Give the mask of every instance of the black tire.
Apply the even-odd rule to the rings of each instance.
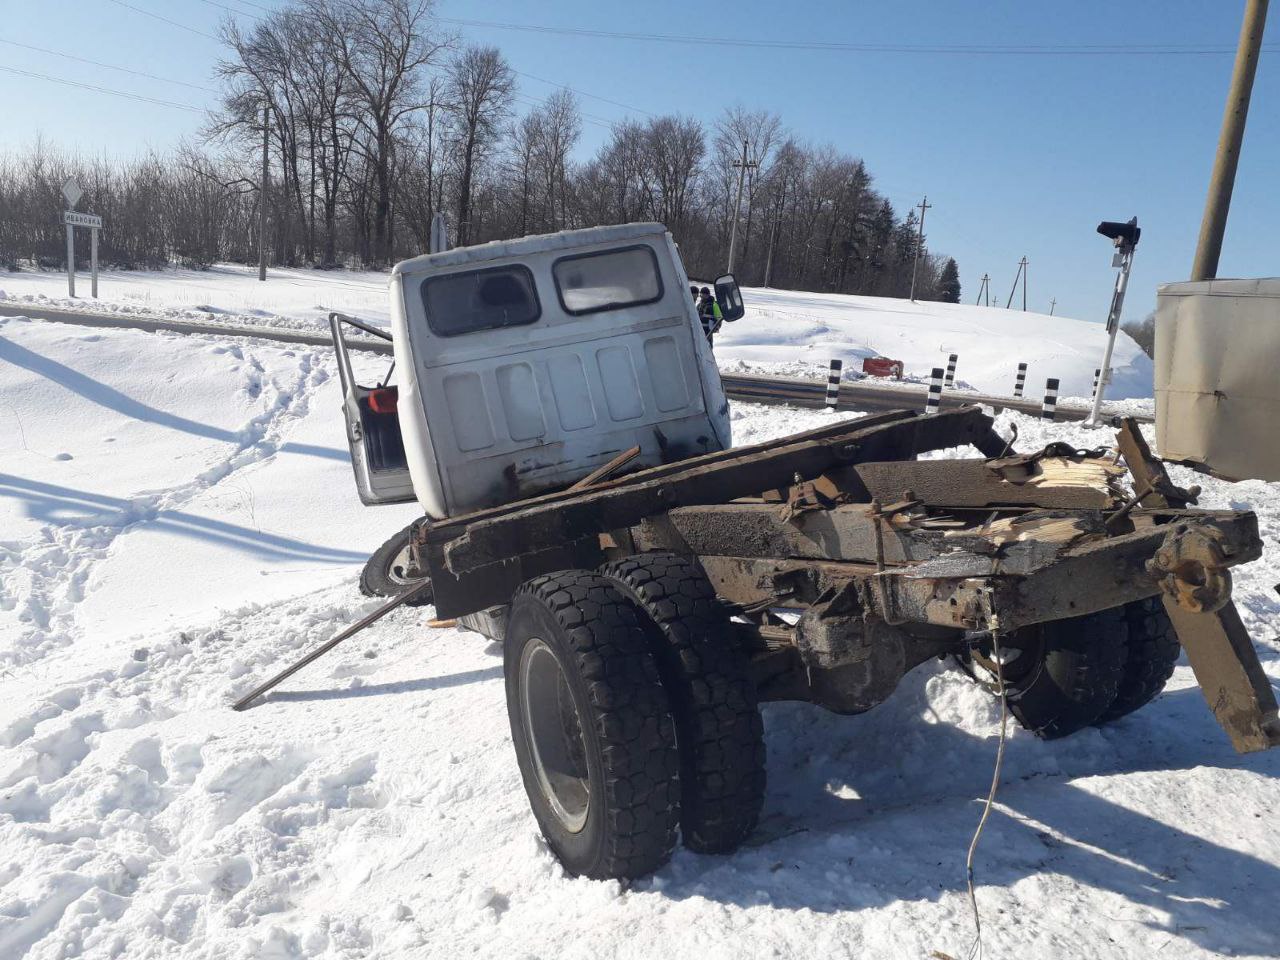
[[[504,647],[507,707],[517,759],[534,814],[551,849],[570,873],[597,879],[629,879],[650,873],[666,863],[674,849],[679,818],[679,761],[670,706],[651,653],[653,627],[640,609],[607,578],[584,571],[565,571],[529,580],[513,597]]]
[[[1153,597],[1128,604],[1122,609],[1127,629],[1127,655],[1116,698],[1099,719],[1104,723],[1119,719],[1143,707],[1160,693],[1171,676],[1181,650],[1180,643],[1160,597]]]
[[[1062,738],[1097,723],[1116,698],[1127,658],[1127,629],[1122,607],[1083,616],[1048,622],[1014,631],[1003,643],[1017,652],[1006,656],[1005,681],[1009,710],[1022,726],[1043,740]]]
[[[670,698],[680,754],[682,836],[686,846],[701,853],[724,853],[736,849],[755,829],[763,803],[766,777],[763,725],[746,654],[732,636],[730,622],[703,570],[694,558],[654,552],[606,564],[600,571],[636,600],[658,626],[654,651],[659,673]]]
[[[427,576],[415,577],[407,575],[404,567],[405,556],[414,524],[410,524],[386,541],[371,557],[362,571],[359,582],[359,588],[362,594],[369,597],[396,597],[411,587],[429,580]],[[433,597],[429,588],[408,601],[407,605],[418,606],[432,603]]]

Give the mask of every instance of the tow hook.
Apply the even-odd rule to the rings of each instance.
[[[1146,563],[1146,571],[1157,579],[1163,592],[1181,608],[1193,613],[1214,613],[1226,605],[1232,595],[1232,579],[1226,560],[1223,534],[1215,529],[1181,524],[1168,534],[1153,558]]]

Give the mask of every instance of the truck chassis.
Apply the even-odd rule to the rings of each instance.
[[[1051,739],[1132,712],[1160,692],[1182,645],[1217,721],[1242,753],[1280,744],[1276,700],[1231,598],[1230,567],[1257,559],[1263,550],[1253,512],[1192,509],[1198,490],[1175,487],[1131,420],[1121,425],[1116,450],[1079,451],[1057,443],[1035,454],[1016,454],[978,407],[926,415],[900,410],[836,424],[764,444],[697,457],[446,520],[419,522],[410,541],[413,560],[430,578],[438,618],[459,617],[464,625],[505,643],[508,704],[516,750],[535,814],[553,848],[572,873],[625,878],[653,871],[671,854],[678,825],[688,846],[711,851],[733,849],[754,827],[765,785],[759,702],[801,699],[849,715],[883,703],[907,671],[932,658],[954,658],[977,679],[998,675],[1015,716],[1037,735]],[[919,459],[922,454],[976,447],[979,459]]]

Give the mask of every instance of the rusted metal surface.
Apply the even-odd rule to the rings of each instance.
[[[1211,706],[1238,749],[1259,749],[1280,739],[1275,700],[1230,598],[1230,568],[1261,556],[1256,517],[1251,512],[1186,509],[1198,491],[1177,488],[1148,450],[1134,422],[1123,425],[1118,442],[1135,484],[1131,493],[1120,484],[1126,471],[1107,450],[1080,451],[1058,443],[1029,456],[1013,453],[980,411],[968,409],[926,417],[904,412],[838,424],[771,443],[700,457],[430,525],[418,539],[432,578],[439,617],[471,615],[505,604],[521,582],[556,569],[594,567],[608,558],[661,549],[698,557],[718,594],[747,618],[737,625],[765,699],[803,698],[846,714],[867,710],[887,697],[904,674],[926,658],[957,649],[968,632],[1017,630],[1162,595]],[[973,444],[991,459],[918,461],[921,453]]]
[[[1080,536],[1070,536],[1070,526],[1063,527],[1057,548],[1035,538],[1012,540],[992,553],[963,548],[878,572],[873,556],[860,562],[779,557],[699,555],[702,563],[721,595],[735,603],[751,606],[771,598],[779,606],[806,606],[826,591],[855,580],[866,583],[867,610],[888,622],[907,621],[973,631],[988,628],[980,596],[989,595],[1005,631],[1040,622],[1093,613],[1160,593],[1159,578],[1147,570],[1147,560],[1182,537],[1198,537],[1204,529],[1216,531],[1228,552],[1224,560],[1231,565],[1256,559],[1262,550],[1253,514],[1205,512],[1181,533],[1165,524],[1150,523],[1131,533],[1107,538],[1091,531],[1101,530],[1102,515],[1095,513]],[[984,543],[982,534],[973,534],[970,543]]]
[[[1229,598],[1230,580],[1216,579],[1223,553],[1222,543],[1192,540],[1170,545],[1152,560],[1152,573],[1161,577],[1163,603],[1211,710],[1238,752],[1252,752],[1280,745],[1280,718],[1276,698],[1234,604]],[[1195,499],[1196,489],[1182,490],[1171,482],[1162,464],[1153,456],[1135,421],[1125,420],[1118,433],[1118,443],[1136,485],[1153,489],[1148,502],[1179,505]],[[1206,596],[1209,578],[1215,579]]]
[[[502,508],[432,525],[428,535],[429,557],[434,578],[439,566],[458,577],[511,556],[513,545],[560,543],[640,522],[644,518],[678,506],[726,502],[739,497],[759,495],[763,491],[814,478],[838,467],[860,462],[912,458],[921,453],[979,442],[1001,442],[991,430],[991,419],[975,408],[966,408],[925,418],[909,412],[902,416],[859,420],[771,443],[708,455],[610,481],[584,492],[551,495],[524,502],[515,509]]]
[[[1165,606],[1210,709],[1238,752],[1253,752],[1280,745],[1280,723],[1275,696],[1234,603],[1228,603],[1214,613],[1195,613],[1166,598]]]

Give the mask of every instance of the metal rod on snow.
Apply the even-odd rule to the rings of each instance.
[[[374,611],[334,637],[292,665],[258,686],[232,705],[234,710],[241,711],[270,690],[341,643],[380,619],[424,590],[430,588],[430,581],[427,581],[403,593]]]

